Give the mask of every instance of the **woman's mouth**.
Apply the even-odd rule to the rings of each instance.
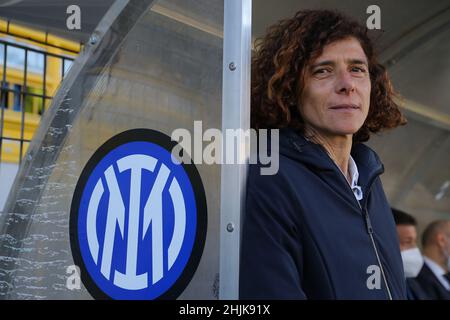
[[[334,105],[329,108],[330,109],[339,111],[340,110],[344,111],[353,110],[357,110],[361,108],[357,105],[353,104],[340,104],[338,105]]]

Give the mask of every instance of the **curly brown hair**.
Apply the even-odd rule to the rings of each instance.
[[[323,10],[301,10],[291,19],[282,20],[269,28],[266,35],[255,42],[255,53],[252,59],[252,71],[251,124],[254,129],[291,127],[303,131],[304,127],[304,122],[298,109],[303,86],[302,76],[305,66],[320,55],[327,44],[350,37],[356,38],[359,42],[368,59],[371,84],[371,91],[370,104],[368,115],[363,125],[353,136],[354,142],[363,142],[369,140],[370,134],[405,124],[406,120],[393,100],[394,92],[385,67],[378,63],[372,42],[368,35],[368,29],[355,21],[335,11]]]

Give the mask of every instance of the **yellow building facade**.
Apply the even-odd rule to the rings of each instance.
[[[39,124],[41,116],[49,106],[54,95],[64,75],[68,70],[72,62],[81,50],[81,45],[78,43],[2,20],[0,20],[0,78],[1,82],[0,119],[1,156],[0,162],[19,163],[20,159],[24,154]],[[22,155],[19,155],[22,148]]]

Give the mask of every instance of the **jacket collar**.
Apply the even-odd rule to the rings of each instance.
[[[330,171],[336,172],[340,175],[342,175],[337,167],[322,146],[307,140],[302,134],[291,128],[280,129],[280,154],[301,162],[312,170],[325,172]],[[361,143],[357,143],[352,146],[351,154],[358,167],[359,175],[359,182],[365,195],[367,192],[374,179],[384,172],[384,167],[377,154],[369,147]]]

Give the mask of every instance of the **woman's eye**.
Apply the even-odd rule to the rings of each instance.
[[[322,69],[318,69],[314,71],[314,74],[326,74],[332,71],[329,70],[324,68]]]
[[[351,70],[354,72],[364,73],[366,72],[365,68],[361,67],[353,67]]]

